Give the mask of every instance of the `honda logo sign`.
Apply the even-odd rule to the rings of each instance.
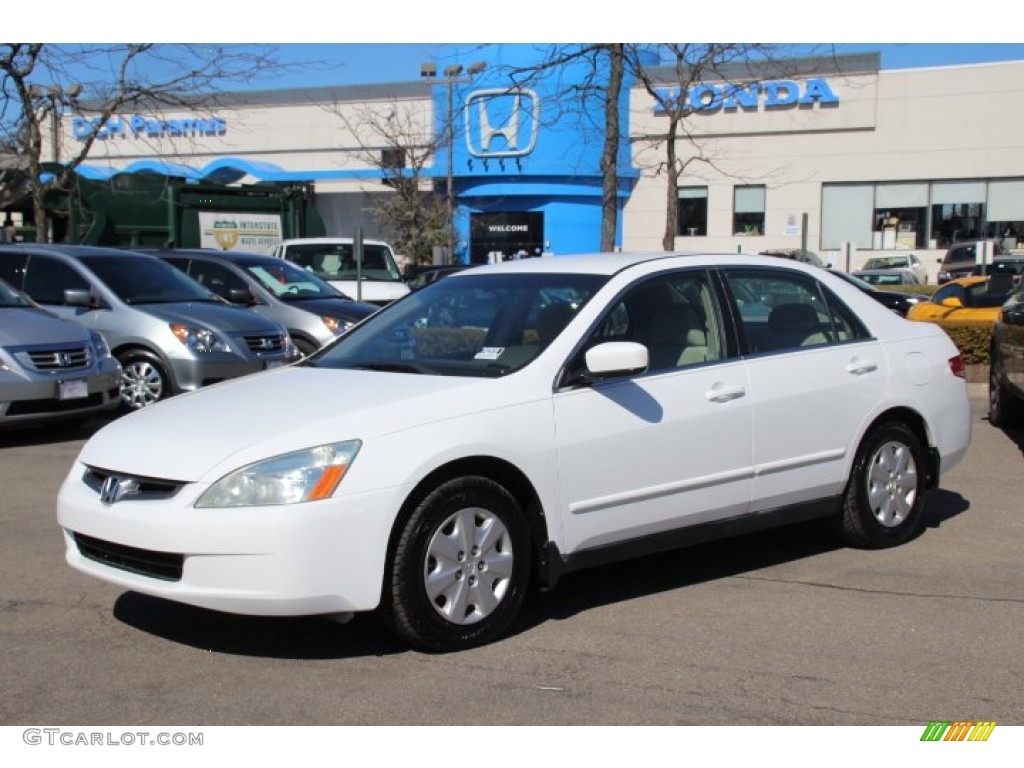
[[[467,96],[464,109],[465,133],[468,151],[471,156],[479,158],[509,158],[520,157],[530,154],[535,148],[539,132],[540,101],[535,91],[527,89],[487,89],[472,92]]]

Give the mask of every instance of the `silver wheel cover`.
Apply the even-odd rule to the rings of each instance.
[[[510,535],[498,517],[483,508],[466,508],[450,516],[435,531],[427,547],[423,573],[424,585],[428,600],[441,617],[455,625],[473,624],[490,616],[501,602],[511,583],[514,557]]]
[[[892,441],[881,446],[870,459],[867,476],[867,497],[871,512],[881,525],[892,528],[901,525],[910,513],[916,499],[918,483],[918,474],[912,451],[903,443]]]
[[[148,361],[135,361],[124,366],[122,371],[121,396],[126,405],[134,410],[143,408],[159,401],[163,395],[164,386],[162,377],[158,369]]]

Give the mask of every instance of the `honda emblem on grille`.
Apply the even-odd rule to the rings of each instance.
[[[104,481],[101,487],[100,498],[103,503],[108,505],[113,504],[123,499],[125,496],[138,494],[140,486],[138,482],[129,478],[122,478],[114,476],[108,476]]]
[[[72,356],[66,352],[56,352],[54,355],[54,362],[57,366],[66,368],[71,366],[73,362]]]

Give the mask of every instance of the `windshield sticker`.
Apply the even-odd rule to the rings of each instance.
[[[474,359],[481,360],[496,360],[503,353],[505,348],[501,347],[483,347],[474,357]]]

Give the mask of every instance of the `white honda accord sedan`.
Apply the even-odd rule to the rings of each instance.
[[[921,531],[924,496],[965,454],[972,433],[963,362],[947,335],[934,324],[906,322],[856,288],[823,270],[776,258],[733,255],[607,254],[523,260],[462,271],[396,302],[299,364],[202,389],[126,416],[102,429],[86,443],[60,490],[57,506],[70,566],[126,589],[212,609],[256,615],[346,614],[376,610],[411,646],[452,651],[491,641],[509,630],[532,584],[550,588],[569,570],[815,517],[831,517],[847,544],[879,548],[904,542]]]

